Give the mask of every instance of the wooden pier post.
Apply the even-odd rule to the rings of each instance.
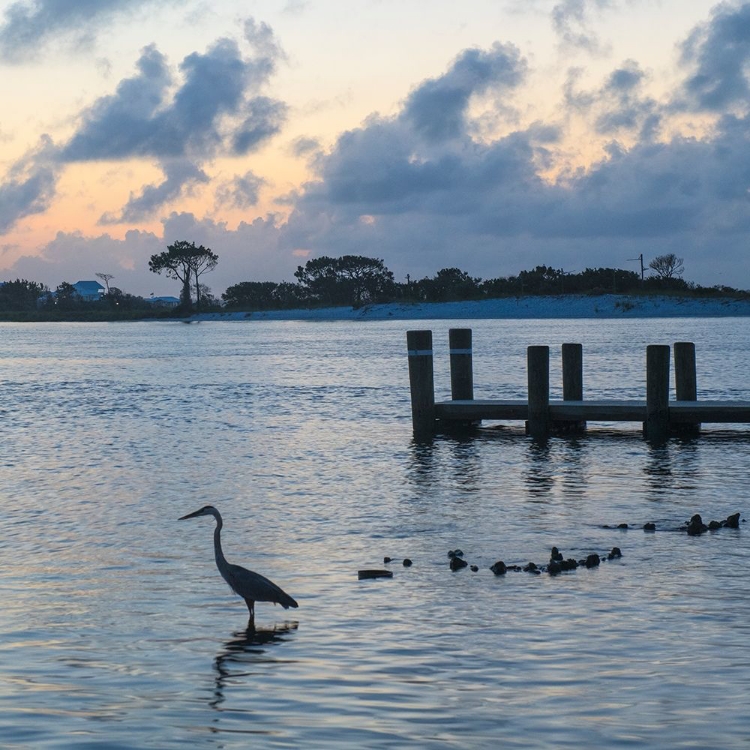
[[[676,401],[697,401],[697,389],[696,366],[695,345],[691,342],[675,342],[674,347]],[[687,437],[696,436],[700,433],[700,423],[688,423],[674,426],[676,433]]]
[[[562,350],[563,400],[583,401],[583,374],[582,345],[574,343],[562,343]]]
[[[575,343],[562,343],[562,367],[563,401],[583,401],[583,370],[582,345]],[[571,422],[556,422],[556,428],[566,432],[583,432],[586,428],[586,421],[575,421]]]
[[[449,338],[451,385],[451,396],[453,400],[473,400],[472,330],[467,328],[449,329]]]
[[[413,430],[415,439],[420,440],[428,439],[434,436],[435,430],[435,408],[432,339],[432,330],[413,330],[407,332],[407,341]]]
[[[650,441],[657,443],[666,441],[669,434],[669,383],[670,361],[670,347],[665,345],[648,345],[647,351],[646,420],[644,424],[645,437]]]
[[[528,401],[528,420],[526,424],[526,432],[536,440],[543,441],[548,438],[550,429],[549,410],[549,346],[528,346],[527,353]]]

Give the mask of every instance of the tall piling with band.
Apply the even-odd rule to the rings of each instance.
[[[452,400],[473,400],[472,330],[467,328],[449,329],[449,341],[451,388]]]
[[[431,437],[435,432],[435,407],[433,361],[432,338],[432,331],[426,330],[407,331],[407,341],[413,429],[415,438],[419,440]]]

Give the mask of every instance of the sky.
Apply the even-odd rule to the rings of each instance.
[[[179,283],[148,271],[148,258],[179,239],[210,247],[220,258],[216,269],[202,278],[216,296],[241,281],[293,281],[296,268],[315,256],[363,255],[382,259],[400,281],[428,276],[452,266],[484,279],[513,275],[542,264],[573,273],[596,267],[639,268],[658,255],[673,253],[684,259],[686,280],[750,289],[750,3],[685,0],[261,0],[0,0],[0,281],[25,277],[51,286],[111,273],[111,284],[130,294],[179,294]]]

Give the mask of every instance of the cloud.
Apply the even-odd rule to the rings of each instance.
[[[201,183],[209,183],[209,178],[199,167],[187,160],[167,160],[162,163],[166,179],[158,185],[146,186],[139,195],[132,195],[120,214],[104,214],[100,220],[100,224],[137,223],[152,216],[159,207],[177,198],[187,190]]]
[[[321,148],[320,140],[316,138],[302,136],[295,139],[290,146],[290,153],[297,158],[306,158],[315,155]]]
[[[164,102],[173,83],[173,77],[165,57],[153,44],[144,49],[136,65],[137,75],[119,82],[114,94],[102,97],[81,114],[78,130],[62,150],[62,158],[67,162],[109,160],[122,160],[132,157],[163,156],[176,156],[185,150],[185,137],[179,138],[171,123],[175,119],[163,110]]]
[[[246,40],[254,49],[257,57],[266,61],[271,67],[268,73],[270,76],[277,61],[286,60],[286,55],[281,45],[275,35],[271,26],[264,22],[257,22],[254,18],[250,17],[243,22],[244,36]]]
[[[593,121],[594,130],[601,135],[613,135],[625,132],[638,133],[640,140],[651,141],[658,133],[665,107],[652,98],[644,95],[643,91],[647,76],[635,60],[626,60],[622,65],[611,72],[601,87],[590,91],[578,91],[576,85],[582,73],[582,68],[570,68],[564,86],[564,101],[568,107],[586,116]]]
[[[218,185],[216,192],[216,201],[218,205],[239,209],[247,209],[257,204],[260,190],[267,181],[248,170],[243,176],[236,176],[231,180]]]
[[[266,58],[244,57],[234,40],[220,39],[205,54],[193,53],[185,58],[179,67],[183,78],[172,96],[171,89],[177,82],[164,57],[153,45],[145,48],[137,64],[138,75],[121,82],[113,95],[102,97],[82,114],[80,127],[63,150],[62,157],[68,161],[119,160],[134,157],[170,158],[175,157],[209,158],[220,151],[245,149],[278,132],[286,112],[283,103],[264,97],[247,97],[267,83],[274,63]]]
[[[498,92],[506,92],[516,87],[522,82],[527,70],[527,65],[516,46],[496,43],[490,50],[468,49],[459,55],[445,74],[437,78],[425,81],[408,96],[402,114],[411,127],[429,141],[439,141],[460,136],[465,130],[465,119],[471,96],[483,94],[491,89]]]
[[[36,57],[51,41],[62,38],[76,46],[89,46],[98,30],[114,18],[157,2],[155,0],[35,0],[24,2],[20,0],[9,5],[0,24],[0,59],[7,63],[20,63]]]
[[[605,47],[596,34],[590,27],[590,10],[592,6],[600,10],[613,6],[612,0],[562,0],[553,7],[551,14],[552,25],[561,45],[566,48],[578,48],[593,54],[600,54],[605,51]]]
[[[249,54],[244,54],[235,40],[219,39],[203,54],[196,52],[186,56],[179,67],[179,76],[170,68],[164,55],[152,45],[144,49],[137,63],[135,75],[120,82],[113,94],[102,97],[82,113],[77,131],[61,151],[62,160],[68,162],[113,160],[122,161],[133,158],[156,160],[166,177],[162,183],[145,187],[140,195],[132,196],[120,214],[110,213],[102,217],[103,223],[139,221],[147,217],[191,187],[209,181],[201,166],[218,155],[243,155],[257,149],[279,132],[286,120],[288,108],[284,102],[258,94],[267,84],[283,54],[269,27],[249,19],[244,24],[245,38],[252,46]]]
[[[38,146],[29,152],[11,167],[0,185],[0,234],[7,232],[22,217],[45,212],[55,195],[56,183],[60,169],[57,160],[57,150],[48,136],[43,136]]]
[[[692,70],[692,74],[685,80],[677,105],[688,109],[718,112],[734,106],[746,109],[750,94],[750,83],[748,79],[748,67],[750,63],[750,3],[744,3],[738,6],[720,4],[713,11],[710,19],[696,27],[681,47],[681,62]]]
[[[236,155],[243,155],[256,149],[280,131],[287,118],[288,106],[283,102],[263,96],[252,98],[247,104],[247,115],[235,130],[232,139],[232,152]]]

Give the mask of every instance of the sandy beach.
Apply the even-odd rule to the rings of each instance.
[[[492,319],[618,318],[727,317],[750,316],[750,300],[720,299],[707,299],[690,297],[607,295],[567,295],[563,296],[532,296],[474,301],[435,303],[395,303],[364,306],[360,308],[340,307],[251,312],[234,312],[204,313],[193,316],[192,320],[342,320],[365,321],[369,320]]]

